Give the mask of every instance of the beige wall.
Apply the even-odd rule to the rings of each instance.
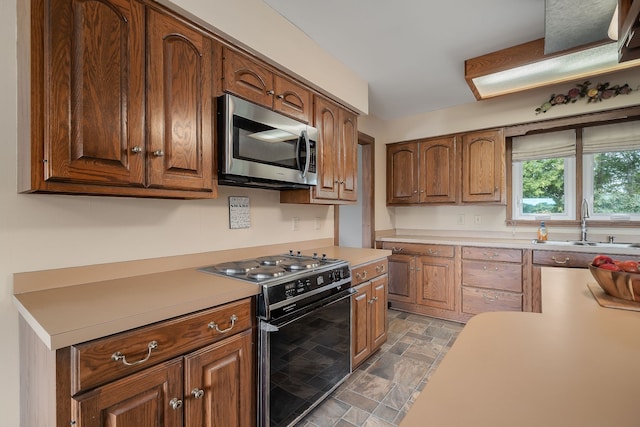
[[[465,131],[523,123],[618,108],[640,104],[640,74],[637,69],[591,79],[591,83],[608,82],[612,85],[629,83],[635,92],[600,102],[588,103],[584,99],[572,104],[554,106],[547,113],[536,115],[535,109],[548,100],[552,93],[566,93],[574,84],[566,84],[467,104],[451,108],[389,121],[383,121],[371,116],[359,118],[359,130],[376,137],[376,171],[385,171],[386,143],[401,141]],[[384,173],[376,173],[376,202],[376,230],[401,229],[423,230],[436,229],[434,230],[492,231],[509,233],[518,232],[530,233],[533,237],[535,229],[507,227],[504,222],[506,218],[506,208],[493,206],[472,206],[468,207],[456,206],[387,208],[386,203],[386,177]],[[609,232],[640,234],[640,230],[602,230],[605,234]],[[465,214],[465,224],[459,226],[456,222],[459,214]],[[476,215],[481,215],[481,225],[476,225],[473,220]],[[578,230],[567,229],[561,232],[575,232],[577,237]]]
[[[0,328],[2,347],[0,354],[0,376],[3,380],[0,390],[0,426],[19,426],[19,386],[18,315],[12,304],[12,274],[18,272],[146,258],[333,237],[333,207],[281,205],[276,191],[221,187],[219,199],[190,201],[51,195],[17,194],[17,122],[16,1],[2,1],[0,5],[0,47],[4,60],[0,72],[0,127],[2,131],[0,154]],[[367,112],[367,84],[319,49],[304,35],[277,15],[260,0],[175,0],[175,4],[201,16],[239,40],[273,58],[314,84],[334,93],[346,103]],[[232,231],[228,227],[228,195],[246,195],[250,197],[252,228]],[[299,231],[292,231],[292,217],[299,217]],[[300,49],[315,61],[300,61]],[[320,229],[315,228],[315,218],[320,218]]]

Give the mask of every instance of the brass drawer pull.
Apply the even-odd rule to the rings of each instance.
[[[374,297],[368,301],[369,304],[373,304],[373,303],[378,301],[379,298],[378,297]]]
[[[358,272],[357,274],[356,272],[356,278],[359,279],[363,280],[366,279],[367,275],[367,271],[363,271],[362,273]]]
[[[495,252],[493,253],[482,252],[483,256],[484,256],[491,259],[491,258],[498,257],[499,255],[499,254]]]
[[[230,318],[231,325],[226,329],[223,330],[219,329],[219,328],[218,324],[213,321],[208,324],[208,329],[214,329],[219,333],[225,333],[231,331],[235,325],[235,323],[238,319],[238,318],[234,313]]]
[[[491,295],[487,293],[483,293],[483,295],[484,299],[488,302],[495,302],[499,299],[498,296],[499,295],[494,294],[492,297]]]
[[[435,250],[435,251],[429,248],[427,251],[428,254],[431,255],[435,256],[439,255],[440,251],[441,250]]]
[[[403,252],[404,250],[404,248],[400,247],[396,248],[395,246],[393,247],[392,248],[392,252],[395,253]]]
[[[380,273],[384,271],[384,265],[378,265],[380,266],[376,266],[375,271],[376,269],[376,272]]]
[[[142,359],[138,361],[134,362],[128,362],[125,355],[119,351],[112,354],[112,360],[117,362],[120,361],[126,366],[134,366],[148,361],[151,355],[152,351],[158,348],[158,344],[157,341],[151,341],[148,345],[148,352],[146,356]]]
[[[483,270],[487,271],[490,269],[485,265],[483,265]],[[499,271],[499,268],[498,267],[494,267],[494,271]]]
[[[551,259],[557,264],[563,265],[566,264],[570,261],[570,259],[569,257],[565,257],[564,261],[560,261],[555,258],[555,256],[552,256]]]

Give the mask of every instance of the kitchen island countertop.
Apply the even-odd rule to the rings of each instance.
[[[267,254],[286,253],[291,244],[286,244],[145,260],[21,273],[14,274],[14,303],[20,314],[50,350],[54,350],[175,317],[257,295],[260,289],[257,284],[200,272],[196,268],[230,260],[244,259]],[[323,241],[294,245],[304,252],[316,253],[347,260],[354,266],[388,256],[392,251],[382,250],[325,246]]]
[[[587,269],[544,268],[542,272],[543,313],[496,312],[481,314],[470,320],[401,423],[401,427],[469,427],[538,427],[597,426],[636,427],[640,425],[640,414],[637,404],[640,393],[640,312],[605,308],[598,304],[586,284],[595,282]]]

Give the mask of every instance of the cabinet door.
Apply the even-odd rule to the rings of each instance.
[[[420,142],[420,181],[419,186],[420,190],[419,199],[421,203],[452,203],[456,202],[456,148],[454,137],[448,137],[440,139]]]
[[[344,109],[339,109],[340,129],[340,147],[339,154],[340,174],[339,199],[350,201],[357,201],[357,152],[358,142],[357,119],[356,115]]]
[[[148,99],[149,143],[147,156],[149,185],[168,188],[204,190],[212,191],[212,143],[212,54],[211,39],[171,17],[150,9],[148,16]]]
[[[256,393],[253,367],[254,363],[252,344],[252,330],[246,330],[222,341],[185,356],[185,426],[224,427],[243,427],[255,425],[255,397]]]
[[[371,350],[372,352],[379,348],[387,339],[387,290],[388,276],[385,275],[380,277],[373,279],[371,283],[371,290],[373,303],[371,304],[370,317],[370,327],[371,331],[370,335],[371,339]]]
[[[183,414],[182,380],[183,376],[182,358],[178,358],[126,377],[95,389],[72,399],[72,409],[80,426],[85,427],[175,427],[182,426]]]
[[[232,93],[250,101],[264,106],[268,108],[272,108],[274,91],[273,75],[272,71],[243,54],[231,49],[225,48],[223,52],[224,57],[223,62],[223,91]]]
[[[504,134],[502,129],[471,133],[462,136],[462,202],[505,202],[505,180],[504,153],[505,149]]]
[[[418,161],[419,155],[417,143],[401,143],[387,145],[387,204],[406,204],[417,203],[419,200],[418,187],[419,183],[418,166]]]
[[[351,307],[352,313],[352,366],[355,367],[364,361],[371,353],[371,349],[369,319],[368,313],[371,299],[371,282],[366,282],[356,288],[357,293],[352,296],[352,303]]]
[[[141,151],[144,144],[144,7],[135,0],[84,1],[80,0],[52,0],[46,9],[49,14],[44,36],[49,48],[44,53],[45,70],[49,73],[44,79],[44,93],[49,95],[44,100],[43,157],[34,161],[44,162],[43,180],[94,184],[125,185],[142,185],[144,180],[144,156]]]
[[[280,75],[276,75],[274,79],[275,97],[273,100],[273,108],[277,111],[297,119],[306,123],[311,123],[313,114],[312,99],[312,95],[310,91],[302,86]]]
[[[417,303],[421,305],[448,310],[454,310],[454,296],[455,266],[453,258],[421,256],[417,258],[416,266],[417,288],[418,290]]]
[[[416,303],[415,272],[415,256],[407,255],[394,254],[388,257],[388,297],[390,301]]]
[[[315,97],[315,126],[318,130],[319,134],[317,146],[318,179],[318,183],[315,188],[316,198],[333,199],[338,199],[339,193],[340,176],[339,147],[340,129],[339,108],[334,104],[323,98]]]

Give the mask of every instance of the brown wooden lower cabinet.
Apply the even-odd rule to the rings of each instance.
[[[387,267],[387,259],[353,268],[353,284],[357,292],[352,297],[352,367],[355,368],[371,356],[374,352],[380,348],[387,338],[387,286],[388,282]]]
[[[49,350],[21,318],[21,355],[28,355],[23,362],[21,426],[66,427],[70,425],[97,427],[218,426],[243,427],[256,425],[255,339],[255,302],[249,298],[210,309],[54,351]],[[108,374],[101,375],[102,366]],[[79,378],[87,378],[83,384]]]
[[[460,247],[451,245],[424,244],[389,242],[382,242],[382,248],[392,250],[393,254],[389,258],[389,307],[396,309],[451,320],[461,321],[466,318],[460,313],[459,276]]]
[[[483,312],[500,310],[521,311],[532,311],[531,251],[526,249],[464,246],[394,242],[382,242],[379,246],[394,252],[389,258],[389,304],[391,308],[456,321],[465,322],[475,315]]]
[[[541,268],[546,267],[577,268],[588,268],[588,265],[594,257],[593,253],[563,251],[533,250],[532,263],[532,311],[537,312],[542,312],[541,279]]]

